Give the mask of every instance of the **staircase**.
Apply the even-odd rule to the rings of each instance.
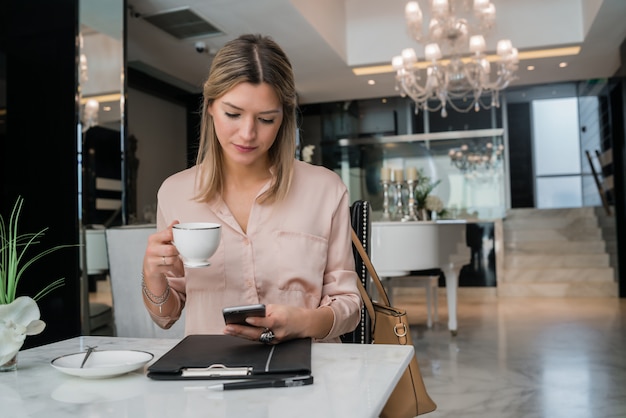
[[[602,235],[606,245],[606,251],[609,256],[609,265],[613,268],[615,281],[618,281],[617,235],[616,230],[615,215],[615,211],[614,207],[610,207],[612,215],[607,215],[607,214],[603,207],[595,207],[595,213],[598,219],[599,225],[602,231]]]
[[[564,209],[510,209],[503,223],[504,239],[504,273],[498,282],[498,296],[511,297],[618,297],[618,288],[614,272],[595,207]]]

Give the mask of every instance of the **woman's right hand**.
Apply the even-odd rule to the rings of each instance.
[[[144,280],[154,282],[155,288],[159,282],[164,282],[161,278],[165,276],[165,273],[171,273],[175,276],[180,277],[184,275],[184,267],[178,251],[173,243],[173,237],[172,226],[180,222],[174,220],[166,229],[157,232],[149,236],[148,243],[144,257],[143,266]]]

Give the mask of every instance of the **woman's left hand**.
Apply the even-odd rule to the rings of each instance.
[[[262,334],[271,331],[273,337],[269,343],[274,344],[291,339],[312,336],[312,321],[316,316],[315,312],[319,310],[308,309],[284,305],[268,304],[266,307],[266,317],[250,317],[246,319],[249,326],[232,324],[225,327],[224,333],[228,335],[232,335],[245,338],[256,341],[260,340]]]

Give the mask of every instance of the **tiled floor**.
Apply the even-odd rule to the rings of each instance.
[[[396,304],[407,308],[410,320],[415,323],[413,334],[418,359],[427,389],[439,408],[424,417],[444,417],[546,417],[553,418],[626,417],[626,299],[589,298],[585,299],[461,298],[458,309],[459,315],[458,336],[452,337],[446,327],[448,317],[444,298],[440,298],[440,321],[431,329],[425,328],[426,318],[424,302],[412,303],[410,297],[396,296]]]

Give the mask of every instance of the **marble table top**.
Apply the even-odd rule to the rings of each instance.
[[[155,355],[153,362],[175,345],[179,339],[155,339],[84,336],[21,351],[18,356],[18,371],[0,373],[0,395],[1,415],[13,418],[32,417],[56,418],[61,417],[133,417],[238,417],[377,417],[414,353],[413,346],[314,343],[312,349],[312,369],[315,381],[311,386],[283,388],[269,388],[223,391],[206,388],[215,381],[156,381],[146,377],[145,368],[120,376],[102,379],[88,379],[67,375],[53,368],[50,363],[58,356],[84,351],[89,346],[97,346],[98,350],[115,349],[147,351]]]

